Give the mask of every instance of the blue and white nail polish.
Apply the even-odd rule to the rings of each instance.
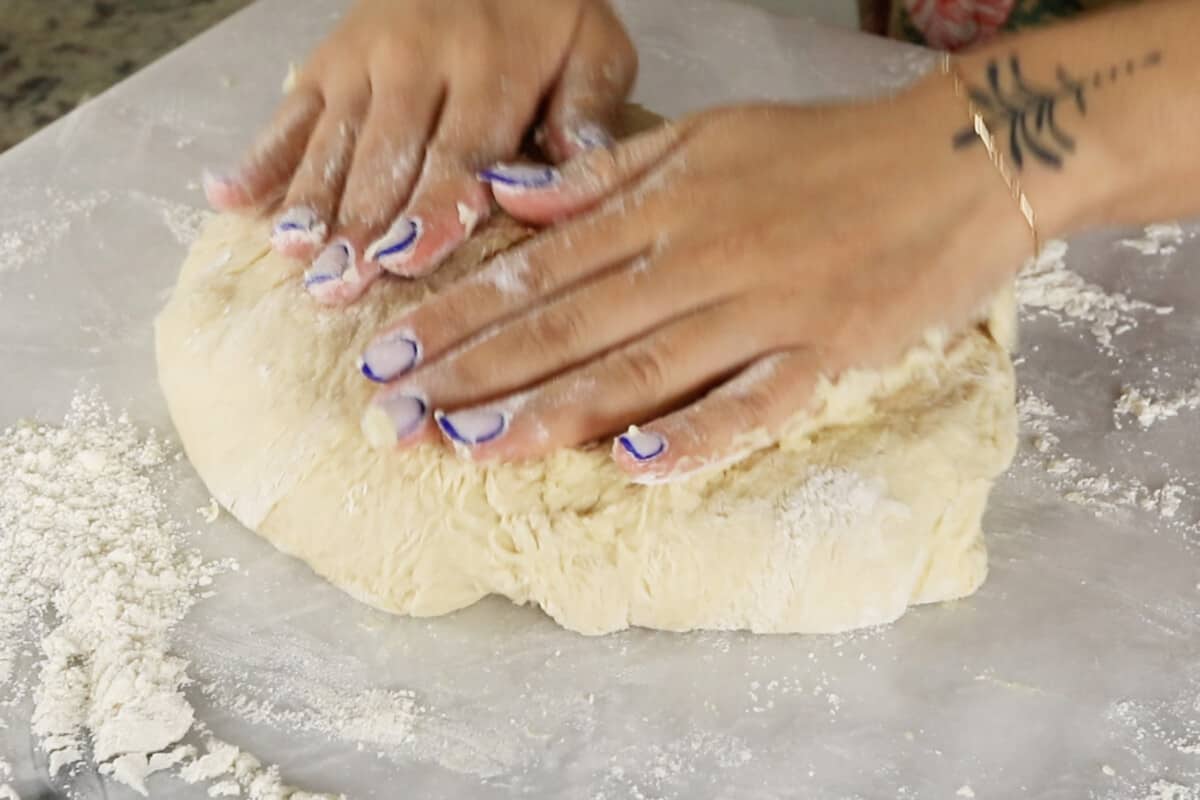
[[[400,215],[393,223],[386,233],[368,247],[365,254],[366,260],[379,262],[385,268],[403,263],[410,259],[422,232],[421,220]]]
[[[369,443],[377,449],[383,449],[394,445],[419,430],[427,418],[428,406],[423,398],[406,394],[397,394],[378,398],[369,406],[361,422],[362,429]]]
[[[618,437],[618,444],[635,459],[640,462],[646,462],[657,458],[667,451],[667,442],[665,438],[658,434],[641,430],[634,426],[625,433]]]
[[[553,185],[560,179],[560,172],[553,167],[544,165],[522,164],[499,164],[478,172],[478,178],[490,184],[497,190],[514,192],[543,189]]]
[[[352,246],[344,240],[339,239],[327,246],[317,257],[304,275],[304,287],[312,294],[319,296],[329,291],[340,284],[352,281],[356,276],[354,252]]]
[[[611,147],[615,144],[615,140],[607,130],[598,124],[587,122],[570,129],[567,135],[575,147],[584,151],[598,149],[606,149]]]
[[[317,245],[324,241],[328,233],[326,222],[322,221],[314,210],[306,206],[296,206],[288,209],[276,219],[271,238],[273,246],[280,248],[295,244],[300,245]]]
[[[393,380],[414,368],[420,359],[421,349],[418,341],[406,332],[396,331],[378,338],[367,347],[359,362],[359,369],[365,377],[374,382],[383,383]]]
[[[435,420],[445,436],[454,443],[471,447],[492,441],[504,434],[507,429],[509,421],[508,415],[502,412],[490,409],[469,409],[448,414],[439,411],[435,413]]]

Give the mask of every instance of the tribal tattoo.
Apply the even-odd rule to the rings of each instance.
[[[1009,153],[1017,169],[1022,169],[1029,158],[1055,169],[1061,169],[1065,158],[1075,151],[1075,139],[1064,131],[1056,117],[1060,103],[1073,104],[1080,116],[1087,116],[1089,94],[1139,70],[1156,66],[1162,62],[1162,52],[1152,50],[1139,61],[1129,60],[1083,77],[1075,77],[1060,65],[1055,71],[1056,84],[1045,88],[1031,85],[1023,75],[1019,58],[1016,54],[1009,57],[1006,71],[996,59],[988,62],[986,70],[987,87],[968,86],[968,97],[990,130],[994,131],[999,141],[1006,130]],[[968,126],[954,134],[953,143],[956,149],[966,148],[981,141],[974,127]]]

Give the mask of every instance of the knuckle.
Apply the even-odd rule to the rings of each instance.
[[[439,370],[441,374],[434,388],[440,395],[456,395],[469,389],[488,385],[490,375],[489,364],[495,361],[483,353],[481,347],[476,347],[457,355],[450,357]]]
[[[556,263],[553,254],[535,251],[529,253],[526,257],[523,265],[518,274],[522,293],[532,297],[540,297],[554,290],[557,284],[551,264]]]
[[[417,323],[422,330],[437,331],[469,331],[478,305],[466,291],[461,290],[448,293],[437,299],[432,304],[421,310],[425,313],[418,312],[419,316]]]
[[[667,372],[664,358],[660,352],[651,348],[636,348],[623,356],[620,367],[623,379],[639,396],[650,397],[658,396],[666,384]]]
[[[372,74],[394,80],[397,76],[414,77],[421,75],[423,70],[427,69],[428,59],[422,48],[409,37],[388,36],[383,38],[372,51],[370,62]]]
[[[570,349],[586,335],[586,316],[577,306],[567,305],[560,308],[555,308],[536,314],[529,322],[531,338],[544,350],[552,350]]]

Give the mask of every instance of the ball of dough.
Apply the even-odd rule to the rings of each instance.
[[[975,591],[986,575],[986,557],[980,522],[992,481],[1008,465],[1015,443],[1014,381],[1003,332],[1012,330],[1012,296],[999,300],[990,320],[948,343],[934,335],[889,371],[852,373],[819,388],[817,411],[793,418],[778,442],[725,469],[665,485],[634,485],[610,462],[608,445],[564,450],[535,462],[482,467],[460,460],[450,448],[427,445],[415,450],[374,451],[360,430],[360,419],[375,387],[359,375],[355,361],[373,335],[407,308],[528,234],[506,217],[489,223],[428,281],[384,279],[351,309],[327,309],[311,301],[300,284],[300,265],[271,251],[265,222],[228,215],[212,219],[193,246],[155,330],[160,382],[187,454],[215,497],[241,522],[361,601],[386,611],[423,616],[450,613],[492,593],[539,606],[566,628],[593,635],[635,626],[674,630],[741,629],[762,632],[833,632],[893,621],[911,605],[961,597]]]

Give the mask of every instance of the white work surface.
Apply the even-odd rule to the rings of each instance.
[[[1187,410],[1142,432],[1134,423],[1115,428],[1111,409],[1122,383],[1185,389],[1196,379],[1200,324],[1200,244],[1189,237],[1172,256],[1145,256],[1115,243],[1124,234],[1097,234],[1072,245],[1067,264],[1103,287],[1176,309],[1172,314],[1135,313],[1139,326],[1115,338],[1115,354],[1099,350],[1087,329],[1034,314],[1022,321],[1021,384],[1059,409],[1057,447],[1119,483],[1136,480],[1153,490],[1169,478],[1188,489],[1178,515],[1069,501],[1026,438],[1016,466],[999,482],[986,522],[993,571],[981,592],[966,601],[915,610],[892,627],[833,637],[635,632],[590,639],[561,630],[537,610],[494,599],[445,619],[391,618],[359,605],[225,517],[208,527],[194,513],[208,495],[185,463],[180,487],[169,487],[179,519],[205,531],[197,543],[208,558],[236,557],[241,569],[218,577],[214,596],[199,603],[177,633],[176,651],[192,661],[190,698],[210,730],[280,768],[291,785],[357,797],[752,798],[1186,798],[1200,779],[1200,537],[1196,532],[1197,411]],[[344,3],[331,0],[263,0],[0,158],[0,240],[19,243],[0,252],[0,428],[25,417],[59,421],[79,386],[91,384],[143,426],[171,430],[155,378],[151,324],[182,262],[201,167],[231,162],[273,108],[285,69],[329,28]],[[621,5],[643,55],[637,101],[667,114],[744,98],[810,99],[886,90],[911,79],[929,61],[918,51],[745,8],[680,0],[629,0]],[[28,729],[29,701],[0,708],[0,756],[12,762],[22,797],[46,797],[73,787],[77,797],[135,797],[87,770],[53,784]],[[422,709],[407,739],[350,725],[330,734],[311,698],[361,696],[369,689],[411,690]],[[155,797],[204,797],[204,789],[156,775],[149,784]],[[254,721],[245,709],[267,705],[276,712]]]

